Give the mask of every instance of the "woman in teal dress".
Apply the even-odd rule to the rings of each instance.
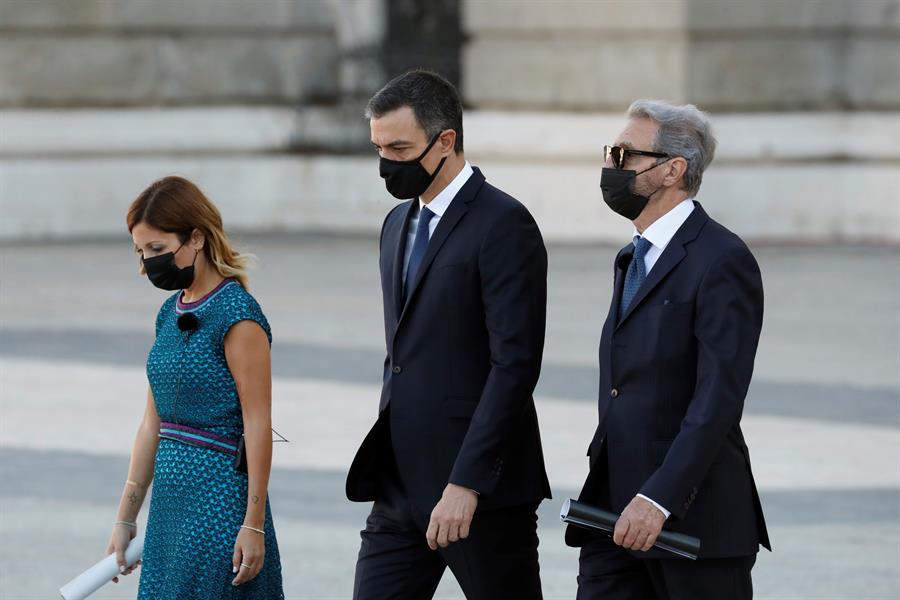
[[[133,202],[126,218],[144,272],[155,286],[176,292],[163,303],[156,320],[156,339],[147,361],[149,388],[146,408],[135,440],[128,475],[107,551],[116,553],[122,575],[132,571],[124,565],[124,549],[137,532],[136,518],[152,480],[152,491],[137,598],[151,600],[283,599],[280,559],[267,492],[271,463],[271,381],[269,324],[255,299],[247,292],[247,258],[234,250],[225,236],[219,212],[195,185],[180,177],[168,177],[154,183]]]

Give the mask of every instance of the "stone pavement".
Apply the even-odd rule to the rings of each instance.
[[[896,247],[765,247],[754,248],[761,264],[767,296],[765,327],[743,422],[776,552],[761,552],[754,574],[759,599],[883,599],[900,597],[900,261]],[[128,239],[118,242],[6,245],[0,248],[0,583],[0,599],[54,598],[58,587],[101,556],[114,515],[145,393],[143,362],[152,339],[154,316],[166,295],[139,277]],[[369,506],[346,502],[342,486],[350,458],[377,411],[383,340],[374,237],[249,237],[239,242],[261,258],[252,288],[270,319],[274,333],[274,424],[292,443],[276,445],[270,494],[277,527],[288,599],[349,598],[359,536]],[[575,495],[587,468],[584,451],[596,421],[596,344],[609,301],[613,247],[552,245],[547,348],[536,399],[555,498],[542,505],[539,532],[544,591],[546,598],[574,598],[577,552],[564,546],[557,514],[562,499]],[[134,598],[137,576],[99,591],[96,598]],[[438,598],[462,598],[449,573],[440,586]]]

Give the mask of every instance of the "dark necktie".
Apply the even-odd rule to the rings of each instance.
[[[423,207],[420,213],[414,241],[408,264],[406,278],[404,282],[403,293],[404,303],[407,298],[427,249],[429,238],[429,224],[435,214],[426,207]]]
[[[644,258],[652,245],[647,239],[639,236],[635,236],[633,242],[635,248],[632,259],[626,273],[619,310],[619,320],[625,315],[627,309],[645,280],[647,275],[645,265]]]

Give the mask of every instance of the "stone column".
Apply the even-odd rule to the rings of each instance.
[[[383,46],[383,64],[389,78],[413,68],[423,67],[437,72],[459,87],[461,77],[460,59],[463,42],[460,0],[386,0],[388,26]]]
[[[381,50],[386,31],[386,13],[385,0],[330,0],[334,21],[340,55],[338,74],[340,94],[344,102],[351,102],[366,99],[383,85],[385,78]]]
[[[342,137],[334,136],[329,147],[343,151],[360,151],[369,149],[368,130],[360,125],[365,105],[369,98],[391,78],[409,69],[420,67],[433,69],[458,85],[460,80],[460,53],[463,39],[461,29],[459,0],[329,0],[335,25],[340,56],[338,74],[340,92],[335,121],[329,128],[342,132]]]

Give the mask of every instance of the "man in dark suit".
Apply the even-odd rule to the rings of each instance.
[[[388,213],[381,232],[380,261],[387,354],[378,419],[358,450],[347,478],[347,497],[353,501],[375,501],[362,536],[355,578],[354,599],[431,598],[445,569],[449,566],[468,599],[541,599],[535,509],[550,494],[532,393],[539,376],[545,331],[547,255],[537,224],[521,203],[486,182],[483,174],[466,161],[463,150],[462,109],[455,87],[438,75],[425,71],[412,71],[392,80],[370,100],[366,113],[388,191],[404,201]]]
[[[590,469],[580,500],[621,514],[612,538],[570,526],[565,534],[568,545],[581,546],[578,598],[584,600],[644,599],[739,600],[752,597],[751,571],[759,546],[771,547],[740,424],[762,324],[763,292],[758,264],[742,240],[712,219],[695,200],[704,171],[713,158],[715,143],[706,115],[691,105],[676,106],[654,101],[636,101],[628,111],[629,121],[607,153],[600,186],[609,208],[634,222],[635,240],[619,252],[614,263],[614,294],[600,340],[599,424],[589,447]],[[666,529],[701,538],[700,558],[694,562],[651,548],[665,523]]]

